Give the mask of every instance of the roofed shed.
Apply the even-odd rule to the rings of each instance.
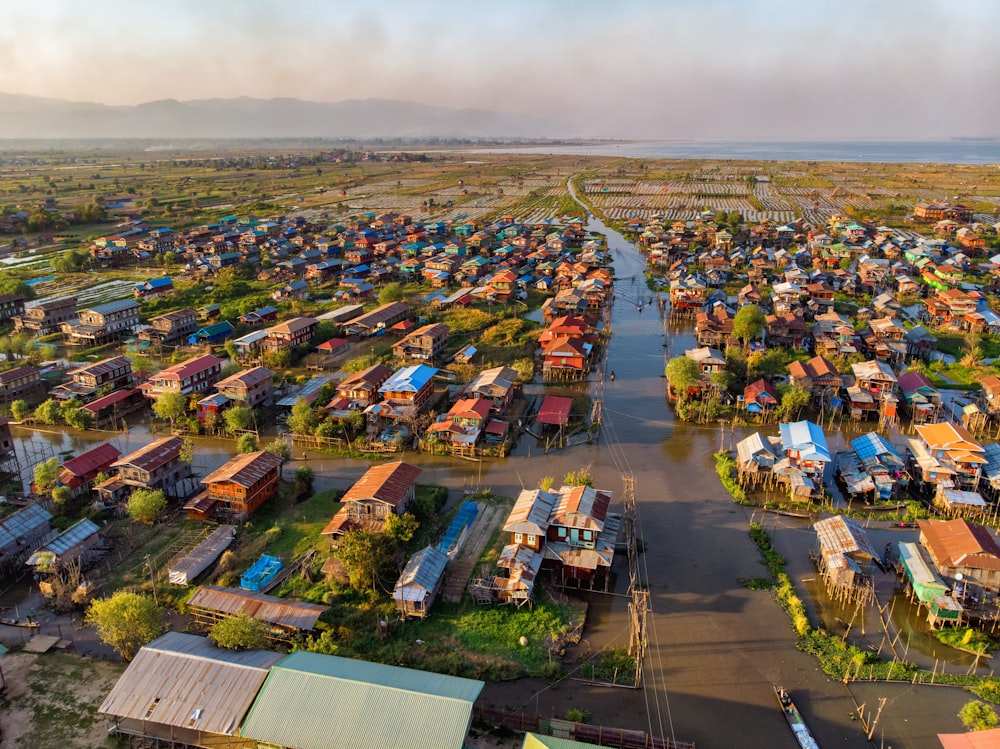
[[[485,683],[480,681],[302,651],[289,655],[272,668],[242,726],[241,736],[275,747],[302,749],[355,749],[359,747],[383,747],[395,749],[462,749],[471,723],[472,708]]]
[[[273,639],[286,640],[296,633],[313,631],[319,618],[329,607],[324,605],[294,602],[261,593],[218,586],[200,586],[187,604],[199,622],[211,624],[231,615],[244,614],[269,625],[268,635]]]
[[[268,674],[268,669],[282,658],[281,654],[265,651],[238,651],[218,649],[206,638],[179,632],[169,632],[141,649],[99,708],[100,713],[113,716],[117,733],[199,746],[251,747],[253,743],[238,738],[238,728]]]

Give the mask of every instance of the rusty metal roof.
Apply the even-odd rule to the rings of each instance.
[[[556,494],[539,489],[521,491],[503,527],[503,532],[522,533],[544,536],[549,526],[549,518],[558,498]]]
[[[945,520],[918,520],[918,526],[921,532],[921,541],[928,549],[940,567],[963,567],[993,570],[1000,570],[1000,548],[990,530],[982,526],[973,524],[963,519]]]
[[[111,467],[132,466],[148,472],[156,469],[178,458],[184,441],[178,436],[161,438],[131,453],[113,463]]]
[[[224,735],[234,735],[268,674],[269,668],[283,658],[281,654],[261,650],[239,651],[218,649],[206,638],[179,632],[169,632],[141,649],[99,708],[100,713],[118,717]]]
[[[372,467],[348,489],[341,499],[343,503],[373,499],[395,506],[402,502],[422,471],[419,467],[400,461]]]
[[[328,606],[290,601],[260,593],[217,586],[200,586],[188,603],[189,606],[215,611],[227,615],[242,613],[260,621],[283,627],[301,630],[313,630],[321,614],[327,610]]]
[[[611,500],[611,493],[586,486],[562,486],[559,491],[559,498],[550,518],[550,524],[565,527],[587,528],[599,531],[603,528],[604,523]]]
[[[254,367],[239,372],[227,378],[216,383],[216,388],[221,391],[224,387],[240,384],[246,387],[251,387],[259,383],[272,378],[275,372],[263,367]]]
[[[236,456],[202,479],[201,483],[206,485],[214,483],[231,482],[248,488],[253,486],[266,476],[270,472],[281,467],[281,458],[265,450]]]
[[[833,516],[814,523],[814,529],[817,534],[820,546],[824,552],[829,551],[848,555],[856,558],[863,557],[870,559],[878,558],[879,554],[872,545],[865,531],[858,526],[853,520],[839,516]]]

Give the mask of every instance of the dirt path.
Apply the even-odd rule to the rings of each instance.
[[[86,749],[109,746],[107,730],[111,723],[110,719],[97,713],[97,709],[125,668],[125,664],[90,658],[67,652],[51,652],[46,654],[12,653],[3,657],[3,670],[7,685],[6,691],[0,694],[0,749],[20,749],[30,747],[60,747],[64,749]]]
[[[454,602],[460,601],[477,563],[490,540],[495,529],[504,516],[503,508],[478,503],[479,512],[469,531],[468,536],[458,556],[450,565],[442,594],[443,600]]]

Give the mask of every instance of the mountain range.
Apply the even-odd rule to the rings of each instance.
[[[380,99],[354,99],[328,103],[289,98],[258,99],[248,97],[183,101],[164,99],[131,106],[118,106],[0,93],[0,139],[79,139],[276,138],[529,138],[552,134],[542,119],[525,114],[474,109],[452,109],[405,101]]]

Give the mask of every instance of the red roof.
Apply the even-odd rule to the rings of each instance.
[[[536,416],[536,420],[538,423],[562,426],[567,424],[573,402],[572,398],[568,397],[554,396],[550,395],[545,397]]]
[[[98,473],[109,469],[112,463],[120,457],[121,453],[115,446],[109,443],[104,443],[63,463],[59,479],[61,483],[73,489]]]
[[[348,343],[347,339],[339,338],[333,338],[318,345],[317,348],[322,351],[326,351],[331,353],[343,347]]]
[[[96,413],[102,409],[113,405],[128,398],[137,392],[135,389],[122,389],[84,405],[82,408],[92,412]]]
[[[209,369],[224,364],[223,360],[211,355],[203,355],[205,356],[194,357],[171,367],[165,369],[156,374],[153,379],[173,379],[182,380]]]

